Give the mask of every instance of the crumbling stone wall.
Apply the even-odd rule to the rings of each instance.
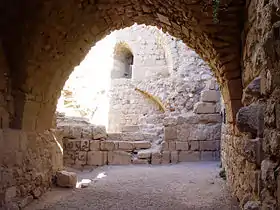
[[[186,113],[193,110],[193,106],[199,99],[201,90],[205,87],[206,82],[212,77],[210,69],[204,61],[193,51],[180,41],[170,35],[166,34],[154,27],[142,25],[132,25],[134,26],[118,31],[114,32],[117,42],[125,42],[132,49],[134,56],[132,79],[115,79],[111,80],[110,95],[109,117],[108,132],[119,132],[126,126],[140,124],[141,117],[147,115],[160,114],[158,107],[152,103],[144,96],[134,89],[137,88],[159,98],[162,102],[167,107],[166,111],[170,113],[170,108],[178,114]]]
[[[279,209],[279,203],[279,143],[278,108],[279,98],[279,70],[275,70],[279,68],[277,59],[279,46],[278,36],[279,34],[279,18],[278,11],[280,6],[279,1],[252,1],[247,1],[247,20],[244,27],[243,54],[243,84],[244,86],[242,100],[244,107],[239,110],[237,117],[236,126],[232,124],[225,125],[223,129],[222,148],[223,164],[226,170],[228,182],[233,192],[240,200],[242,205],[246,210],[254,207],[257,209]]]

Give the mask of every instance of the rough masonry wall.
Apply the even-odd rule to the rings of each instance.
[[[34,199],[39,197],[51,187],[54,175],[57,170],[61,170],[63,166],[62,147],[62,141],[54,131],[46,131],[40,134],[35,132],[25,132],[20,130],[8,129],[0,129],[0,146],[1,150],[0,155],[0,208],[7,209],[18,206],[19,208],[23,208]]]
[[[211,72],[208,66],[199,56],[180,41],[166,34],[154,27],[142,25],[132,25],[134,26],[118,31],[114,32],[116,36],[117,41],[127,43],[131,48],[134,54],[134,58],[132,75],[132,79],[115,79],[111,80],[110,97],[109,122],[108,129],[109,132],[120,132],[123,126],[135,125],[140,123],[140,118],[147,115],[159,114],[160,112],[157,107],[141,94],[135,90],[136,87],[154,96],[158,97],[167,108],[167,114],[171,110],[177,114],[186,113],[192,111],[194,105],[199,99],[200,93],[205,87],[206,82],[212,77]]]
[[[228,124],[223,130],[222,147],[223,164],[226,168],[228,184],[232,187],[234,193],[240,200],[245,209],[254,206],[258,209],[278,209],[280,204],[279,147],[279,110],[278,105],[280,101],[279,92],[279,45],[279,15],[280,1],[255,1],[251,0],[246,2],[247,8],[247,21],[244,28],[243,53],[243,81],[244,87],[242,101],[244,106],[238,111],[236,126]]]

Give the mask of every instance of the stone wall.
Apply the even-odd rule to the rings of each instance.
[[[253,205],[257,209],[278,209],[280,201],[279,180],[279,128],[278,124],[279,84],[279,66],[278,62],[279,46],[279,19],[278,11],[280,6],[279,1],[252,1],[247,1],[247,21],[244,28],[243,47],[243,83],[244,87],[243,91],[242,102],[244,106],[238,111],[236,124],[228,124],[223,126],[222,145],[222,161],[226,171],[228,183],[234,194],[241,201],[241,205],[246,209],[250,209]]]
[[[192,50],[175,38],[165,33],[154,27],[142,25],[134,25],[119,31],[114,32],[117,41],[124,42],[132,49],[134,58],[132,75],[132,79],[112,79],[109,95],[110,99],[108,132],[120,132],[124,126],[135,125],[140,123],[139,119],[143,116],[160,113],[157,107],[141,94],[135,90],[135,87],[159,98],[167,108],[166,112],[174,111],[178,114],[186,113],[193,110],[193,106],[199,99],[201,90],[204,88],[207,81],[212,78],[212,74],[207,64]]]
[[[0,129],[0,174],[1,172],[0,181],[0,209],[16,209],[16,206],[23,208],[33,200],[39,197],[51,187],[54,175],[57,170],[61,170],[63,166],[62,147],[62,141],[54,131],[47,131],[43,133],[29,132],[25,132],[21,130],[5,129]]]
[[[194,105],[194,112],[190,113],[172,116],[163,114],[154,114],[150,116],[141,118],[141,125],[124,126],[121,133],[111,133],[107,134],[104,126],[102,127],[91,124],[81,118],[77,118],[62,116],[58,117],[58,129],[62,131],[63,135],[64,149],[64,164],[68,166],[77,168],[98,166],[107,164],[111,165],[120,164],[163,164],[204,160],[202,161],[216,160],[220,160],[220,150],[221,126],[222,116],[220,112],[220,94],[217,85],[214,80],[210,80],[201,94],[200,101]]]
[[[164,131],[163,154],[170,154],[172,158],[178,158],[178,160],[182,162],[187,161],[196,161],[201,160],[205,161],[212,160],[219,160],[220,158],[221,125],[222,121],[220,99],[220,95],[217,84],[213,81],[209,81],[206,89],[202,91],[200,99],[201,100],[194,105],[194,112],[183,115],[172,117],[166,117],[164,120]]]
[[[11,84],[9,68],[6,58],[3,53],[1,39],[0,42],[0,123],[0,209],[13,209],[22,208],[35,199],[41,196],[51,186],[54,173],[63,167],[62,150],[62,142],[60,137],[54,131],[47,131],[43,133],[31,132],[26,132],[22,130],[10,129],[10,125],[15,126],[18,122],[14,114],[13,94],[14,95],[23,93],[11,91],[12,84]]]

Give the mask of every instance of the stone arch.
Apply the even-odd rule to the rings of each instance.
[[[129,26],[135,23],[158,26],[181,40],[196,51],[201,57],[209,63],[221,87],[228,112],[228,121],[233,122],[235,114],[241,104],[242,86],[240,76],[240,53],[242,22],[242,11],[244,4],[243,0],[231,1],[220,1],[218,18],[220,23],[214,22],[212,2],[206,1],[187,1],[183,3],[175,0],[163,2],[159,0],[153,1],[136,0],[132,1],[115,0],[105,1],[82,1],[71,0],[66,3],[59,1],[38,2],[32,1],[23,1],[22,12],[8,16],[3,34],[4,48],[11,71],[13,88],[14,105],[15,109],[14,114],[11,118],[11,127],[29,130],[41,130],[48,129],[51,125],[52,115],[55,111],[58,97],[63,86],[72,69],[81,61],[92,45],[113,30]],[[14,28],[8,27],[14,23]],[[11,7],[6,10],[12,11]]]
[[[132,68],[134,60],[134,56],[131,49],[127,43],[123,42],[119,42],[115,45],[114,52],[114,62],[113,69],[111,73],[111,77],[112,79],[123,78],[132,78]]]

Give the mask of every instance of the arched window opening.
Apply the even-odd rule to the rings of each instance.
[[[114,62],[113,69],[111,73],[111,77],[112,79],[125,78],[129,79],[132,78],[132,74],[133,62],[134,57],[130,48],[125,42],[120,42],[116,44],[114,51]]]

